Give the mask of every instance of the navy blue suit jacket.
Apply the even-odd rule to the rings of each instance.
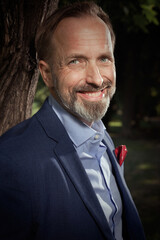
[[[63,126],[52,109],[46,101],[40,111],[30,119],[23,122],[10,130],[0,138],[0,240],[23,240],[27,239],[46,240],[114,240],[106,219],[99,203],[89,180],[70,139]],[[113,152],[114,147],[109,136],[107,135],[108,139],[109,155],[112,164],[113,172],[115,176],[123,202],[123,221],[124,239],[131,240],[144,240],[145,238],[139,217],[136,209],[126,185],[118,163]]]

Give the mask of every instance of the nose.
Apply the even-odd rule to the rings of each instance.
[[[103,82],[103,79],[100,73],[99,69],[96,64],[88,64],[87,68],[86,69],[86,81],[89,85],[90,84],[94,85],[98,87],[102,86]]]

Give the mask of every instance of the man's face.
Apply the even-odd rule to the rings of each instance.
[[[52,42],[54,47],[53,66],[51,62],[53,87],[51,89],[51,93],[60,104],[68,111],[90,126],[94,120],[95,121],[101,119],[105,114],[108,108],[111,98],[115,91],[115,66],[113,52],[113,48],[110,33],[105,23],[98,18],[88,17],[83,17],[81,18],[66,18],[60,22],[53,36]]]

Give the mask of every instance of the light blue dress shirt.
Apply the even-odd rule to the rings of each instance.
[[[105,128],[101,120],[92,124],[92,128],[88,126],[69,113],[59,105],[51,95],[49,97],[49,103],[52,107],[55,112],[62,123],[72,141],[75,148],[87,174],[93,188],[99,201],[106,218],[109,224],[111,230],[116,240],[122,240],[122,203],[119,191],[113,174],[112,173],[112,167],[108,155],[106,151],[107,148],[102,141],[105,137]]]

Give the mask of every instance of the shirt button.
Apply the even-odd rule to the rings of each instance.
[[[95,135],[94,138],[95,140],[99,139],[99,135]]]

